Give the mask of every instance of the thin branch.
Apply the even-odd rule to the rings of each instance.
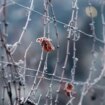
[[[33,8],[34,4],[34,0],[31,0],[31,3],[28,11],[28,15],[24,28],[23,26],[23,30],[18,41],[13,44],[12,53],[10,54],[14,54],[14,53],[19,45],[21,44],[21,39],[22,41],[23,35],[24,35],[26,31],[30,21],[31,21],[30,16],[31,18],[31,12],[33,11],[31,11]],[[15,2],[13,0],[11,1]],[[28,8],[28,7],[27,6],[27,8]]]
[[[73,33],[73,30],[69,27],[68,26],[68,30],[67,43],[67,47],[66,54],[63,67],[62,68],[63,70],[61,76],[61,83],[60,83],[58,88],[57,91],[55,103],[55,105],[57,105],[58,101],[59,95],[60,90],[62,81],[66,68],[68,60],[68,59],[70,52],[69,53],[70,49],[70,38]],[[70,19],[69,26],[75,27],[73,25],[73,23],[75,20],[74,21],[75,17],[75,9],[73,8],[76,8],[77,4],[77,0],[75,0],[75,1],[72,6],[73,10],[72,9],[71,21]]]
[[[32,41],[27,48],[24,55],[24,71],[23,75],[24,79],[24,98],[25,96],[25,84],[26,80],[25,82],[26,69],[26,62],[27,54],[30,48],[33,43]]]
[[[92,32],[93,38],[93,43],[91,52],[92,54],[92,62],[90,70],[89,75],[86,81],[88,83],[84,84],[84,85],[82,89],[82,91],[79,103],[78,104],[78,105],[82,105],[82,102],[84,97],[88,91],[90,86],[90,81],[92,77],[93,72],[95,72],[96,71],[95,64],[96,59],[94,55],[95,51],[96,43],[96,36],[94,23],[95,23],[92,15],[93,15],[91,8],[92,5],[89,1],[89,10],[91,19],[91,23],[90,24]]]
[[[62,77],[55,75],[54,77],[54,81],[59,82],[60,82],[61,78]],[[77,81],[75,81],[74,84],[77,85],[81,85],[85,84],[85,82]],[[62,78],[64,80],[61,82],[65,82],[63,83],[71,81],[71,79],[67,78]],[[37,72],[37,70],[29,68],[25,68],[26,70],[31,71]],[[13,64],[10,62],[4,62],[0,61],[0,63],[7,64],[5,65],[9,64]],[[45,75],[52,76],[54,75],[50,73],[45,73]],[[24,69],[24,67],[18,65],[18,68]],[[36,76],[28,75],[26,74],[25,76],[35,77]],[[44,77],[46,78],[46,79],[50,81],[52,79]],[[40,71],[38,72],[42,74],[42,72]]]
[[[42,95],[41,93],[38,99],[38,103],[37,101],[36,105],[39,105]]]
[[[57,22],[53,8],[53,4],[52,6],[51,2],[49,2],[53,16],[54,22],[54,26],[56,34],[57,40],[57,51],[56,62],[53,73],[49,87],[49,88],[46,94],[46,105],[48,104],[48,99],[50,99],[50,104],[52,104],[52,95],[53,91],[52,93],[53,80],[57,70],[59,59],[59,46],[60,48],[59,39],[59,35],[57,27]],[[50,96],[50,97],[47,96],[51,95]]]
[[[34,91],[34,88],[36,91],[36,87],[35,89],[36,86],[36,83],[39,72],[42,64],[44,55],[44,51],[42,49],[40,61],[38,67],[34,80],[34,82],[29,93],[24,102],[28,101],[27,100],[31,95]],[[43,23],[44,27],[43,31],[44,29],[43,33],[43,37],[47,36],[46,35],[46,26],[47,22],[45,21],[47,20],[44,16],[44,25]],[[46,4],[44,0],[44,14],[47,15],[47,14],[46,11],[47,13],[46,8]],[[40,84],[41,80],[40,80],[38,84],[39,84]],[[37,85],[37,86],[38,87],[40,85]],[[42,74],[43,74],[43,73],[42,72]]]
[[[19,6],[25,8],[23,9],[29,10],[40,15],[49,19],[50,21],[54,21],[53,18],[54,17],[47,17],[42,13],[38,11],[31,9],[31,10],[25,6],[16,2],[17,1],[12,0],[15,4]],[[94,37],[92,35],[85,32],[79,29],[75,31],[82,33],[79,35],[83,35],[91,38]],[[66,23],[60,21],[56,19],[56,22],[60,24],[64,25],[64,27],[71,27],[69,28],[73,29],[75,28],[71,26]],[[96,37],[96,41],[101,42],[99,43],[105,44],[105,42],[102,40]]]

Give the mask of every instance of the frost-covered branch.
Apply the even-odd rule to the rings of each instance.
[[[41,56],[38,67],[34,80],[34,82],[28,95],[25,100],[25,103],[29,97],[30,97],[33,92],[34,94],[34,89],[36,91],[37,88],[36,89],[36,84],[37,85],[38,88],[38,86],[40,86],[35,83],[37,82],[37,78],[39,74],[40,69],[43,61],[44,54],[44,50],[42,48]],[[46,35],[46,26],[47,22],[45,21],[47,20],[46,17],[48,16],[44,17],[44,26],[43,37],[47,36]],[[44,0],[44,10],[45,8],[44,12],[46,16],[47,15],[46,4],[46,0]],[[41,80],[41,78],[39,82],[38,84],[40,84]],[[43,74],[43,73],[42,72],[42,74]]]
[[[12,53],[13,55],[19,45],[21,44],[21,39],[22,41],[23,35],[24,35],[26,31],[30,21],[31,21],[31,17],[30,19],[31,15],[31,11],[32,12],[31,10],[33,9],[34,4],[34,0],[31,0],[31,2],[30,6],[28,10],[28,14],[26,22],[24,28],[23,26],[23,31],[22,31],[18,41],[14,43],[11,50],[12,50]],[[13,2],[14,2],[14,0],[10,0]]]
[[[52,76],[49,86],[48,90],[46,94],[46,104],[44,105],[48,105],[48,100],[50,100],[50,104],[52,105],[52,98],[53,98],[52,94],[53,92],[52,91],[53,87],[53,83],[54,79],[53,81],[55,74],[56,76],[57,66],[58,68],[59,56],[59,46],[60,48],[59,41],[59,35],[57,27],[57,23],[54,11],[53,6],[51,2],[49,2],[49,4],[51,8],[51,13],[52,11],[54,21],[52,22],[54,22],[54,26],[57,39],[57,50],[56,48],[57,51],[56,62]]]
[[[82,89],[80,100],[78,104],[78,105],[82,105],[82,102],[84,97],[87,93],[90,87],[90,83],[91,81],[92,75],[96,70],[95,64],[96,58],[95,56],[96,50],[95,46],[96,48],[96,38],[95,27],[94,22],[95,24],[93,17],[93,13],[91,7],[92,5],[89,1],[89,10],[91,21],[90,25],[92,32],[93,38],[92,51],[91,49],[92,57],[92,61],[89,74],[88,78],[86,80],[86,85],[85,83]]]
[[[75,9],[77,5],[77,0],[71,2],[73,2],[72,5],[72,9],[73,7],[72,12],[71,19],[68,25],[68,27],[67,31],[68,31],[67,41],[67,45],[66,50],[67,48],[66,53],[66,54],[63,67],[62,68],[63,72],[62,70],[61,79],[61,83],[60,83],[58,88],[57,91],[55,103],[55,105],[57,105],[59,96],[59,93],[61,88],[61,84],[63,80],[62,80],[65,72],[68,60],[68,59],[70,52],[70,38],[73,33],[73,29],[70,28],[72,27],[69,27],[70,26],[74,27],[74,24],[73,24],[75,20]]]
[[[29,10],[42,16],[47,18],[51,21],[55,21],[53,19],[53,17],[49,17],[51,16],[47,17],[42,13],[36,10],[32,9],[31,10],[27,7],[23,5],[16,2],[17,1],[12,0],[14,4],[15,4],[27,10]],[[80,33],[82,33],[80,34],[88,37],[93,38],[93,35],[91,34],[89,34],[79,29],[75,30]],[[64,25],[64,27],[68,27],[68,24],[56,19],[56,22],[62,25]],[[96,41],[101,42],[99,43],[105,44],[104,41],[96,37]],[[70,26],[69,26],[72,30],[74,27]]]

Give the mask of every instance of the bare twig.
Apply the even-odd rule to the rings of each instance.
[[[35,0],[31,0],[31,3],[28,11],[28,15],[24,28],[23,26],[23,30],[18,41],[13,44],[12,53],[13,55],[19,45],[21,44],[21,39],[22,41],[23,36],[25,33],[29,23],[31,20],[30,18],[31,14],[32,11],[30,10],[33,9],[34,1]],[[15,2],[13,0],[11,1]],[[28,8],[28,7],[27,6],[27,8]]]
[[[23,9],[29,10],[40,15],[44,17],[46,17],[44,14],[38,11],[31,9],[31,10],[25,6],[16,2],[17,1],[12,0],[15,4],[19,6],[25,8]],[[89,34],[79,29],[75,31],[82,33],[80,34],[91,38],[94,36],[91,34]],[[64,25],[64,27],[68,27],[68,26],[73,29],[74,28],[66,23],[60,21],[56,19],[56,22],[60,24]],[[105,44],[104,41],[96,37],[96,41],[101,42],[99,43]],[[47,17],[50,21],[54,21],[53,18],[54,17]]]
[[[57,105],[58,101],[59,95],[60,90],[62,81],[66,68],[68,59],[70,52],[69,53],[70,47],[70,38],[73,33],[73,30],[69,27],[68,28],[67,44],[67,47],[66,54],[63,67],[62,68],[63,70],[61,76],[61,83],[59,85],[56,96],[55,105]],[[75,9],[74,8],[76,8],[77,4],[77,0],[74,0],[76,1],[72,3],[73,5],[72,4],[73,11],[72,9],[72,14],[71,19],[68,26],[70,26],[74,27],[74,24],[73,24],[75,20],[74,21],[75,17]]]
[[[82,102],[84,97],[88,91],[90,86],[90,82],[93,72],[97,71],[96,70],[95,65],[95,61],[96,59],[94,55],[95,51],[96,43],[96,35],[95,31],[94,20],[92,15],[93,15],[91,8],[92,4],[89,2],[89,11],[91,18],[91,23],[90,24],[92,32],[93,38],[92,52],[91,50],[92,54],[92,58],[93,57],[91,66],[90,70],[89,75],[86,81],[88,83],[84,84],[81,95],[80,100],[78,104],[78,105],[82,105]]]
[[[24,102],[28,101],[27,100],[31,95],[34,91],[34,88],[36,92],[36,88],[35,88],[38,75],[42,64],[44,55],[44,51],[42,49],[40,61],[38,67],[34,80],[34,82],[29,93]],[[44,16],[44,28],[43,37],[47,36],[46,35],[46,27],[47,21],[46,23],[46,18]],[[45,15],[47,15],[46,10],[46,3],[44,1],[44,7],[45,11],[44,9]],[[37,87],[38,87],[41,81],[41,79],[40,79],[37,85]],[[43,74],[43,73],[42,72],[42,74]]]
[[[59,59],[59,46],[60,48],[59,41],[59,35],[57,27],[57,22],[53,8],[53,6],[50,1],[49,3],[51,7],[51,10],[53,15],[54,23],[55,30],[57,39],[57,51],[56,62],[53,73],[49,87],[49,88],[46,95],[46,105],[48,105],[48,99],[50,99],[50,104],[52,105],[52,95],[53,91],[52,93],[53,80],[57,70]],[[50,96],[50,97],[49,98],[49,96]]]

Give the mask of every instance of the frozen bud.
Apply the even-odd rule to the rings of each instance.
[[[70,96],[71,92],[73,91],[74,87],[71,83],[66,83],[65,86],[64,90],[67,96]]]
[[[50,38],[42,37],[39,38],[38,39],[37,37],[36,42],[40,43],[40,45],[41,45],[43,50],[47,52],[51,52],[51,51],[55,50],[55,48],[52,43],[51,41],[52,41]]]

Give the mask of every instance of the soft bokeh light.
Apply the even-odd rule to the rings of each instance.
[[[91,6],[87,6],[85,10],[87,16],[92,17],[93,17],[93,18],[97,16],[97,9],[95,7]]]

